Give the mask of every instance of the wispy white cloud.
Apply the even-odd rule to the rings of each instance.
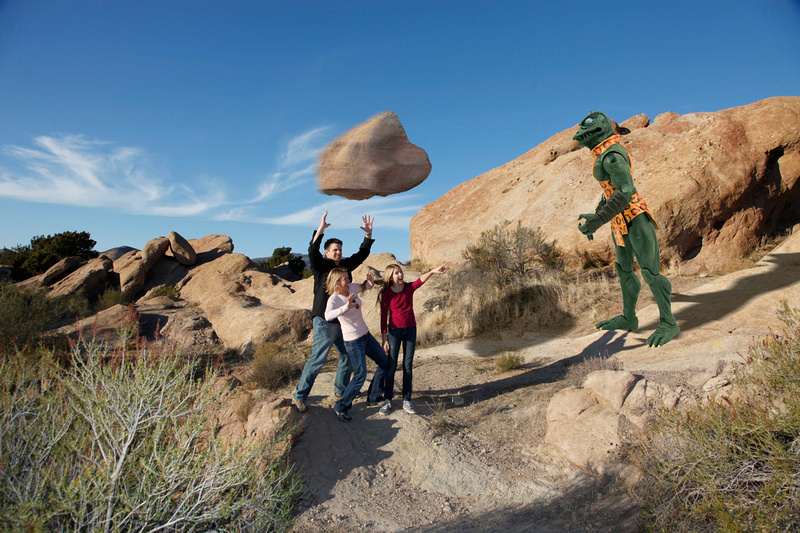
[[[268,176],[257,188],[258,194],[251,202],[255,203],[279,194],[297,186],[313,182],[318,166],[318,156],[324,148],[329,127],[319,127],[311,130],[295,137],[290,140],[280,158],[277,170]]]
[[[0,174],[0,196],[34,202],[62,204],[78,206],[114,208],[131,213],[171,216],[184,216],[201,213],[225,203],[224,191],[211,189],[200,195],[186,186],[167,185],[150,171],[147,155],[140,149],[129,147],[116,147],[111,143],[87,139],[77,134],[58,137],[42,136],[33,139],[34,148],[7,146],[3,152],[23,169],[17,172],[5,170]]]
[[[419,195],[406,195],[389,197],[375,197],[365,200],[351,200],[336,198],[311,207],[307,207],[285,215],[266,217],[253,215],[250,207],[237,207],[215,217],[214,219],[284,226],[311,227],[317,228],[323,212],[328,211],[327,223],[339,228],[359,228],[362,224],[362,215],[369,215],[375,218],[376,227],[407,230],[411,219],[422,206],[408,203],[416,200]]]
[[[35,137],[31,147],[7,146],[2,149],[15,171],[0,167],[0,196],[33,202],[116,209],[126,213],[179,217],[202,215],[217,221],[234,221],[270,225],[316,228],[323,211],[329,211],[328,221],[336,228],[359,228],[362,224],[361,215],[366,214],[375,217],[377,227],[407,230],[411,218],[419,209],[417,195],[396,195],[357,201],[334,197],[320,201],[315,182],[319,155],[327,141],[328,127],[320,127],[308,131],[289,140],[277,163],[277,170],[255,186],[254,194],[228,192],[223,185],[210,180],[192,187],[179,183],[170,183],[153,169],[151,156],[141,148],[121,146],[76,135]],[[283,193],[301,185],[308,187],[308,194],[299,200]]]

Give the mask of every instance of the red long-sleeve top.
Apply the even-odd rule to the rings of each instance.
[[[388,328],[403,328],[416,326],[415,317],[413,307],[413,294],[424,282],[419,279],[411,283],[405,283],[403,288],[399,293],[390,288],[386,290],[382,293],[381,306],[381,332],[386,333]]]

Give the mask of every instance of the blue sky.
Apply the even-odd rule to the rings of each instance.
[[[383,0],[360,1],[0,0],[0,248],[28,244],[33,236],[88,230],[100,251],[124,245],[140,248],[150,239],[175,231],[189,239],[217,233],[232,236],[236,250],[251,257],[269,256],[275,247],[286,246],[303,253],[324,209],[330,211],[328,235],[343,238],[345,254],[353,253],[361,239],[360,215],[375,216],[375,252],[392,252],[402,261],[410,258],[408,220],[423,206],[463,182],[518,157],[551,136],[578,123],[590,110],[600,109],[619,122],[637,114],[684,113],[721,110],[775,96],[800,96],[800,4],[799,0],[598,2]],[[397,113],[411,141],[426,150],[434,167],[426,182],[403,194],[350,202],[316,190],[318,153],[341,133],[387,109]]]

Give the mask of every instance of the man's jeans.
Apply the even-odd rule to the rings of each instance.
[[[342,397],[335,405],[335,412],[347,412],[352,406],[352,402],[366,380],[366,356],[370,357],[378,366],[373,377],[372,385],[369,392],[369,398],[372,399],[374,391],[384,379],[384,374],[388,360],[380,344],[369,332],[354,341],[345,341],[347,351],[353,371],[353,378],[347,386]]]
[[[298,384],[293,395],[296,400],[306,401],[316,378],[327,359],[331,347],[335,345],[339,353],[339,360],[333,388],[337,394],[343,394],[350,381],[352,369],[343,339],[339,322],[329,322],[321,317],[314,317],[312,322],[313,326],[313,341],[312,352],[304,367]]]
[[[413,361],[415,349],[417,332],[416,326],[404,328],[392,328],[387,331],[387,339],[389,346],[389,355],[388,353],[389,364],[386,373],[385,391],[384,396],[388,399],[393,398],[394,381],[395,373],[397,369],[400,348],[402,345],[403,351],[403,377],[402,392],[403,400],[411,400],[413,372]]]

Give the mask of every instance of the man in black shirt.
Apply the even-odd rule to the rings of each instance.
[[[332,238],[325,241],[325,256],[320,253],[320,245],[325,229],[331,225],[326,222],[327,210],[321,219],[319,228],[315,232],[308,248],[309,261],[314,278],[314,299],[312,308],[313,340],[312,352],[304,367],[300,380],[293,394],[293,404],[299,412],[305,412],[307,408],[306,401],[317,375],[327,359],[331,346],[335,345],[339,353],[339,362],[334,383],[335,394],[340,397],[349,382],[352,371],[346,352],[340,326],[338,321],[329,322],[325,320],[324,314],[328,297],[325,287],[328,274],[335,267],[346,267],[350,275],[369,256],[372,243],[373,219],[366,215],[362,217],[363,226],[359,228],[365,232],[365,237],[357,253],[347,258],[342,259],[342,240]]]

